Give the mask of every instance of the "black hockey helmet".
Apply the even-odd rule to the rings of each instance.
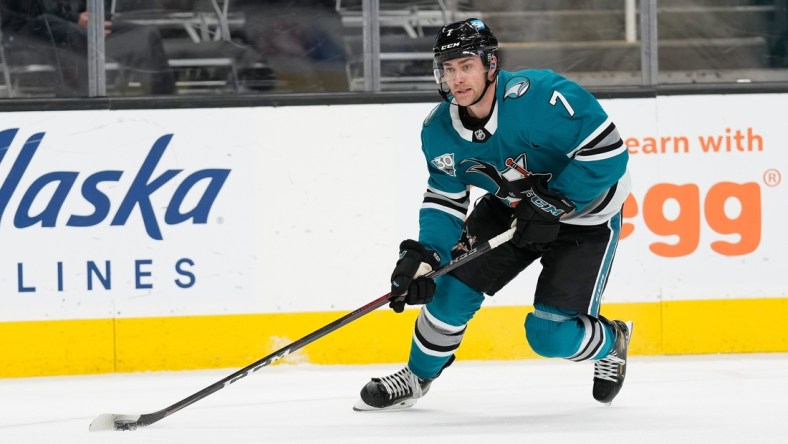
[[[453,59],[470,56],[480,56],[486,70],[498,70],[497,64],[493,63],[493,56],[498,57],[498,41],[488,26],[481,19],[471,18],[461,21],[446,25],[438,32],[433,49],[434,56],[433,65],[436,82],[440,85],[444,83],[443,76],[443,62]]]

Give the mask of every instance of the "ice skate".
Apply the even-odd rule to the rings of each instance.
[[[358,411],[389,410],[396,410],[410,407],[415,404],[417,400],[428,392],[432,381],[421,379],[411,372],[407,367],[391,375],[379,378],[374,378],[363,387],[360,394],[361,398],[352,409]]]
[[[626,374],[627,355],[627,351],[633,328],[633,322],[625,322],[616,320],[610,321],[600,316],[600,320],[612,327],[616,336],[613,351],[606,357],[595,362],[594,371],[593,398],[602,403],[611,403],[619,392],[623,385]]]

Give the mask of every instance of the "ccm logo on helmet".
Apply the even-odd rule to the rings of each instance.
[[[460,45],[460,42],[454,42],[456,43],[452,43],[444,45],[440,47],[440,50],[443,50],[456,47]]]

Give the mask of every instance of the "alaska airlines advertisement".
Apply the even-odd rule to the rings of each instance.
[[[236,197],[249,187],[249,172],[237,166],[252,163],[253,151],[233,144],[220,130],[195,136],[194,132],[143,113],[86,113],[22,113],[4,118],[0,134],[0,233],[3,250],[0,261],[0,318],[4,320],[127,316],[135,311],[134,306],[159,307],[151,311],[197,312],[218,310],[237,293],[250,294],[255,291],[251,242],[254,212],[249,204],[238,206]],[[189,117],[196,125],[214,122],[206,113],[194,113]],[[236,276],[225,286],[227,276]]]

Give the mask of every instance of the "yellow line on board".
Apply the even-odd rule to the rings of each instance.
[[[346,314],[341,312],[258,314],[55,321],[12,322],[0,323],[0,377],[9,377],[214,368],[241,368],[313,332]],[[694,354],[788,351],[788,298],[765,298],[759,299],[674,301],[659,303],[604,304],[602,314],[609,318],[633,320],[636,326],[630,349],[630,355]],[[410,309],[398,315],[384,308],[365,316],[333,332],[285,358],[279,362],[325,364],[403,363],[407,360],[417,309]],[[507,360],[536,358],[525,340],[523,323],[530,306],[483,307],[471,322],[457,356],[461,360]]]

